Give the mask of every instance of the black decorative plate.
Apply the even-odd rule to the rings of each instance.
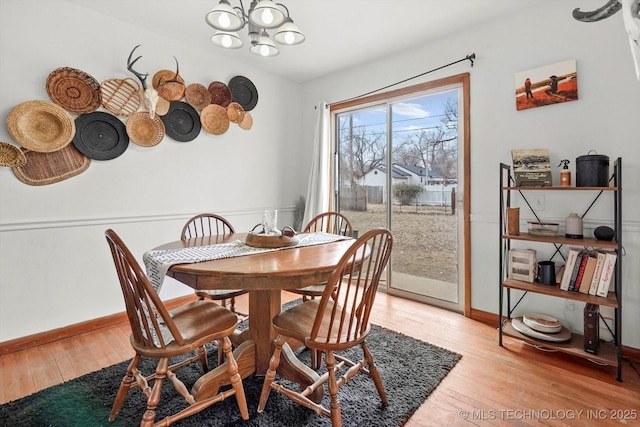
[[[197,137],[201,130],[201,124],[200,117],[196,109],[189,104],[180,101],[170,103],[169,111],[165,115],[160,117],[164,124],[166,135],[179,142],[186,142],[191,141]]]
[[[257,105],[258,99],[258,93],[256,88],[252,82],[247,78],[243,76],[235,76],[229,82],[228,86],[232,93],[234,101],[242,105],[245,111],[250,111]]]
[[[123,154],[126,150],[129,144],[129,138],[127,134],[125,124],[116,117],[108,113],[102,112],[94,112],[80,115],[75,120],[76,132],[72,142],[76,149],[89,158],[97,160],[111,160]]]

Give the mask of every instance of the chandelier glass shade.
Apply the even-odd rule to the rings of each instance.
[[[252,0],[248,12],[245,12],[242,0],[238,0],[240,7],[232,7],[228,0],[219,0],[219,3],[204,17],[207,24],[217,30],[211,38],[212,43],[220,47],[231,49],[237,49],[243,46],[244,44],[237,31],[247,27],[251,44],[250,51],[258,56],[276,56],[280,51],[268,34],[266,29],[275,29],[275,34],[273,38],[278,44],[287,45],[295,45],[303,42],[305,37],[289,15],[287,7],[281,3],[276,3],[271,0]]]
[[[286,17],[284,13],[278,8],[277,4],[270,0],[261,0],[254,8],[250,9],[248,17],[253,24],[264,29],[271,29],[279,27],[284,21]]]
[[[257,43],[253,43],[249,50],[253,53],[257,55],[266,57],[279,55],[279,51],[273,41],[269,37],[265,29],[260,35]]]
[[[232,49],[236,49],[242,47],[244,44],[242,40],[236,32],[228,32],[217,30],[213,36],[211,36],[211,41],[215,44],[222,47]]]

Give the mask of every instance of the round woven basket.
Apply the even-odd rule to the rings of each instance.
[[[65,109],[56,104],[44,101],[35,100],[21,103],[12,109],[7,116],[7,128],[12,138],[22,146],[32,151],[41,152],[53,152],[59,150],[69,144],[75,135],[75,124],[73,119]]]
[[[209,133],[216,135],[224,134],[229,129],[229,120],[226,109],[219,105],[215,104],[210,104],[201,111],[200,118],[202,127]]]
[[[27,160],[20,148],[12,144],[0,142],[0,165],[5,166],[12,167],[23,166]]]
[[[186,87],[185,93],[185,97],[188,103],[197,110],[201,110],[210,104],[212,99],[211,94],[204,85],[197,83],[193,83]]]
[[[184,84],[184,79],[179,75],[176,76],[176,72],[168,70],[160,70],[153,75],[152,82],[152,86],[157,90],[163,84],[169,81],[176,81],[179,83]]]
[[[250,130],[253,124],[253,120],[252,116],[250,112],[245,112],[243,120],[239,123],[238,124],[239,127],[244,130]]]
[[[109,79],[101,83],[102,101],[102,106],[108,111],[115,115],[127,117],[134,113],[139,109],[141,102],[140,86],[132,79],[129,78],[125,79]]]
[[[164,124],[157,115],[152,119],[148,112],[138,112],[130,116],[126,123],[126,130],[131,141],[138,145],[146,147],[154,146],[160,143],[164,137],[165,133],[165,129]]]
[[[168,101],[179,101],[185,96],[185,88],[184,81],[181,76],[178,75],[174,72],[167,70],[161,70],[154,75],[152,85],[157,90],[160,97]]]
[[[67,67],[61,67],[51,72],[47,78],[46,85],[46,89],[52,101],[69,111],[79,114],[88,113],[96,110],[101,104],[101,88],[99,83],[90,75],[78,69]]]
[[[163,116],[167,114],[170,108],[171,103],[167,100],[164,98],[160,96],[158,99],[156,106],[155,113],[161,116]]]
[[[227,114],[230,121],[237,124],[243,121],[245,114],[244,108],[239,103],[235,102],[231,102],[227,107]]]
[[[177,82],[169,82],[167,83],[161,84],[157,90],[160,97],[165,99],[169,101],[178,101],[184,98],[185,90],[184,84]]]
[[[227,107],[231,103],[232,99],[232,94],[229,88],[224,82],[215,81],[209,84],[208,90],[212,97],[211,104],[217,104],[223,107]]]

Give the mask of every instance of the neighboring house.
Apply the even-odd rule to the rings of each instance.
[[[438,171],[432,169],[428,171],[423,167],[415,165],[413,166],[409,165],[405,165],[395,164],[394,167],[395,168],[406,171],[410,174],[409,184],[424,185],[429,185],[442,184],[446,181],[444,179]]]
[[[416,198],[415,203],[419,205],[434,205],[439,206],[451,204],[451,195],[452,189],[456,187],[457,183],[446,184],[445,181],[438,172],[431,170],[427,172],[426,168],[417,166],[394,164],[392,170],[392,185],[403,183],[410,185],[419,185],[423,187],[423,192]],[[384,166],[379,166],[365,174],[361,181],[361,185],[368,188],[368,199],[370,203],[386,203],[386,195],[387,168]]]
[[[387,166],[381,165],[370,171],[363,177],[360,184],[364,186],[377,187],[385,187],[387,178]],[[392,170],[392,185],[403,183],[408,184],[413,184],[410,173],[399,168],[394,163]]]

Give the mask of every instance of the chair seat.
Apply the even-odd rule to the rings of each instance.
[[[293,338],[304,343],[308,348],[316,348],[313,341],[309,339],[319,306],[320,300],[310,300],[291,308],[281,313],[274,318],[272,323],[276,332],[282,335]],[[337,350],[349,347],[342,345],[338,345],[335,343],[348,341],[348,328],[344,328],[340,336],[334,332],[328,340],[327,335],[334,305],[334,301],[329,301],[325,310],[317,338],[315,342],[322,343],[323,348],[330,348]],[[365,333],[362,338],[363,341],[367,334]],[[338,311],[342,310],[339,305]]]
[[[219,296],[225,299],[236,297],[248,292],[246,290],[236,289],[229,290],[225,289],[217,289],[215,290],[200,290],[196,292],[197,296],[201,294],[205,296],[215,297]]]
[[[235,330],[237,323],[237,315],[210,300],[197,300],[170,311],[171,318],[179,329],[185,342],[182,347],[174,341],[168,344],[165,349],[152,346],[139,346],[132,340],[131,345],[141,354],[148,357],[172,357],[185,353],[185,347],[195,349],[210,341],[228,336]]]
[[[326,281],[324,283],[312,285],[302,288],[297,289],[293,289],[287,290],[293,293],[299,294],[303,294],[316,297],[322,296],[322,294],[326,285]]]

